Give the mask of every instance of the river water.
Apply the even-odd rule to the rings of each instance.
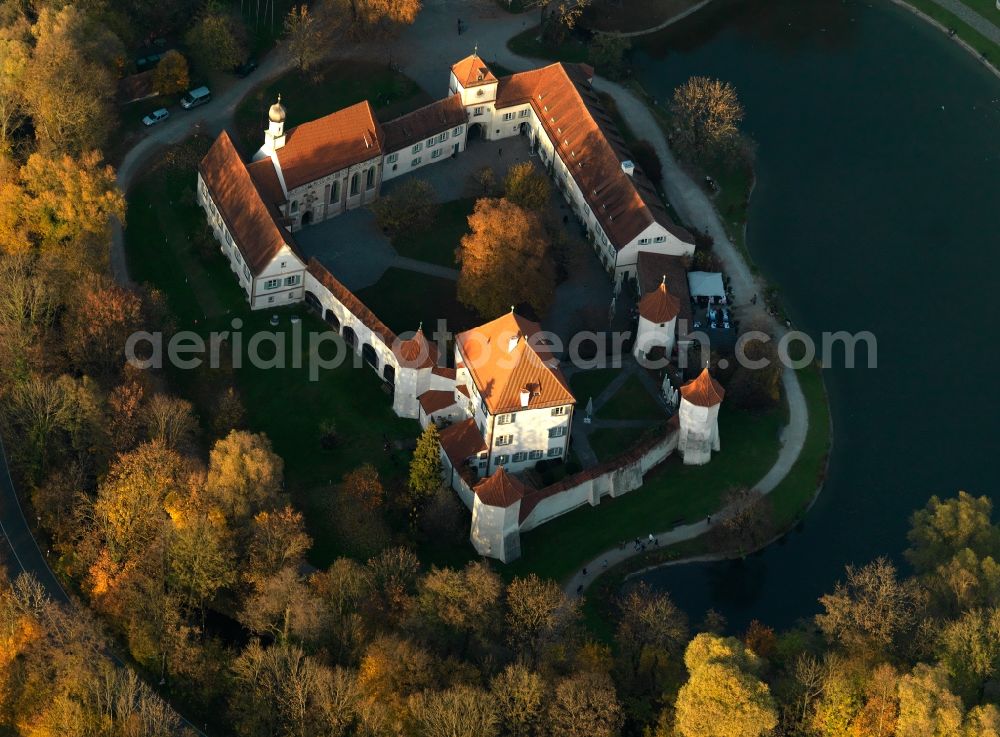
[[[778,628],[818,612],[817,596],[832,589],[847,563],[863,563],[883,554],[901,561],[909,515],[933,494],[951,495],[961,490],[996,496],[1000,442],[996,414],[1000,405],[997,370],[1000,311],[996,306],[1000,265],[1000,82],[946,36],[905,10],[882,0],[870,4],[851,0],[720,0],[694,19],[645,42],[635,53],[635,74],[661,101],[692,74],[707,75],[733,82],[747,111],[745,129],[757,143],[757,186],[751,202],[748,235],[753,258],[767,279],[780,288],[785,306],[797,326],[813,334],[833,330],[872,331],[878,339],[878,368],[832,369],[825,372],[834,423],[834,446],[825,490],[804,522],[780,543],[742,562],[668,567],[645,576],[650,583],[668,591],[696,622],[709,606],[723,613],[737,632],[754,617]]]

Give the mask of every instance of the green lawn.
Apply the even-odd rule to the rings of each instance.
[[[431,102],[432,98],[421,90],[414,81],[402,74],[391,70],[385,65],[365,62],[337,60],[315,72],[304,73],[293,70],[278,78],[262,85],[246,96],[236,109],[234,116],[238,139],[246,152],[254,151],[262,144],[267,118],[267,112],[279,93],[288,112],[288,127],[310,121],[366,99],[370,102],[381,120],[390,119]]]
[[[555,61],[583,63],[588,62],[589,56],[586,44],[572,36],[562,44],[557,45],[543,42],[539,38],[540,31],[538,26],[534,26],[509,39],[507,45],[512,52],[524,56]]]
[[[666,420],[665,411],[658,401],[650,394],[637,376],[632,375],[604,405],[598,409],[596,415],[598,419],[619,420]]]
[[[432,227],[422,231],[406,231],[392,239],[392,245],[401,255],[423,261],[451,268],[457,268],[455,253],[461,239],[469,230],[467,217],[472,213],[476,201],[473,197],[441,203]]]
[[[622,369],[614,368],[596,369],[584,371],[578,371],[570,376],[569,380],[571,389],[581,408],[585,409],[588,400],[592,398],[596,399],[600,394],[620,373]]]
[[[375,285],[358,291],[357,296],[391,329],[398,334],[415,330],[421,321],[428,335],[437,328],[438,320],[445,319],[449,332],[458,333],[483,322],[476,313],[457,302],[455,281],[391,267]]]
[[[785,410],[774,410],[763,414],[743,412],[724,405],[720,413],[721,452],[714,454],[710,463],[703,466],[685,466],[676,454],[648,474],[642,487],[616,499],[606,498],[596,507],[584,506],[522,535],[522,558],[508,566],[512,576],[533,572],[557,580],[565,580],[580,564],[617,545],[619,541],[664,531],[677,524],[695,521],[717,509],[725,493],[732,488],[755,484],[775,462],[779,448],[778,433],[784,422]]]
[[[610,32],[633,32],[655,27],[661,23],[689,9],[701,0],[646,0],[640,3],[636,2],[624,3],[619,0],[597,0],[592,5],[586,8],[583,19],[584,25],[595,30]]]
[[[599,428],[591,432],[588,439],[591,447],[600,462],[605,462],[613,459],[636,445],[646,433],[654,431],[650,428],[625,428],[621,429]]]
[[[1000,47],[985,37],[976,30],[953,14],[940,6],[932,0],[906,0],[906,2],[949,29],[954,29],[959,37],[980,53],[985,55],[995,67],[1000,65]],[[996,25],[999,23],[1000,14],[991,0],[962,0],[962,2]]]

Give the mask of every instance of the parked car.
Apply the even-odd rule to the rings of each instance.
[[[182,97],[180,103],[183,108],[190,109],[210,101],[211,97],[211,93],[208,87],[203,86],[191,90]]]
[[[163,54],[156,53],[137,59],[136,64],[137,71],[145,71],[154,68],[162,58]]]
[[[154,111],[148,115],[143,117],[142,122],[146,127],[155,125],[167,119],[170,114],[168,110],[164,108],[161,108]]]
[[[249,58],[243,63],[236,67],[234,71],[237,76],[241,78],[245,78],[258,68],[258,61],[254,58]]]

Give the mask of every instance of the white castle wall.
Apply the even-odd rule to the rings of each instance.
[[[721,450],[718,423],[718,414],[720,406],[704,407],[693,404],[682,398],[679,406],[680,426],[678,448],[686,465],[702,465],[708,463],[711,458],[711,452]]]

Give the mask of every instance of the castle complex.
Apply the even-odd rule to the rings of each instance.
[[[665,436],[657,439],[621,465],[588,470],[553,487],[532,490],[514,475],[543,461],[566,458],[577,402],[535,323],[512,312],[456,336],[453,368],[440,366],[436,350],[420,329],[404,340],[394,334],[319,262],[303,258],[293,238],[296,231],[375,201],[385,181],[461,154],[472,140],[525,136],[585,230],[597,255],[616,287],[666,263],[660,284],[640,299],[635,351],[638,358],[655,351],[669,357],[678,343],[677,322],[687,298],[668,287],[667,262],[695,253],[693,236],[673,223],[644,173],[632,160],[621,137],[591,86],[593,70],[585,65],[558,63],[497,79],[476,53],[451,67],[447,97],[403,116],[380,124],[367,100],[286,130],[287,111],[280,98],[270,109],[263,145],[246,164],[226,131],[219,135],[198,168],[197,198],[252,310],[306,302],[391,387],[396,414],[441,425],[442,457],[452,485],[473,512],[472,542],[481,553],[507,561],[519,555],[519,533],[584,503],[598,504],[603,494],[617,495],[641,486],[643,474],[678,448],[688,463],[705,463],[719,446],[717,415],[724,391],[706,372],[681,389],[680,407]]]

